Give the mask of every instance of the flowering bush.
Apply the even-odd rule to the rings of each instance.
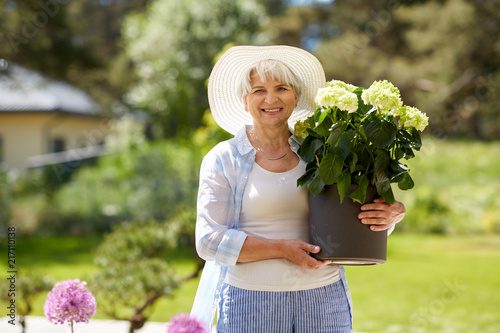
[[[173,317],[168,327],[167,333],[205,333],[206,331],[202,322],[193,317],[189,316],[188,314],[182,313]]]
[[[378,192],[389,204],[395,202],[390,183],[397,183],[402,190],[411,189],[414,185],[406,165],[402,164],[400,160],[414,157],[414,149],[419,150],[421,146],[420,132],[428,125],[428,117],[416,108],[403,105],[398,88],[387,81],[376,81],[367,89],[340,81],[334,80],[327,83],[325,88],[319,89],[315,101],[319,106],[314,115],[296,124],[294,134],[302,144],[298,154],[308,163],[305,174],[298,180],[298,185],[306,185],[313,195],[320,193],[326,185],[336,184],[342,201],[352,183],[358,188],[348,196],[354,201],[364,203],[368,186],[375,185]]]
[[[66,280],[61,282],[57,282],[48,295],[44,305],[44,311],[45,315],[52,323],[57,324],[67,322],[73,327],[73,322],[88,322],[90,318],[96,311],[96,301],[93,295],[86,287],[86,282],[78,279],[73,279],[71,280]]]

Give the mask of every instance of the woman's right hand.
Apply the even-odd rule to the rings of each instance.
[[[311,269],[318,269],[327,265],[331,263],[330,261],[321,261],[314,258],[310,256],[308,252],[313,253],[317,253],[321,250],[319,246],[310,244],[300,240],[282,240],[283,253],[285,258],[288,259],[296,264],[301,267]]]
[[[317,253],[321,250],[319,246],[313,245],[300,240],[290,239],[270,239],[251,236],[247,236],[239,255],[238,262],[251,262],[260,260],[280,258],[285,258],[304,268],[313,269],[318,269],[332,263],[329,261],[320,261],[310,256],[308,252],[313,253]]]

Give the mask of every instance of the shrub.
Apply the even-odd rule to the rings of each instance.
[[[178,285],[179,281],[174,271],[161,256],[165,250],[175,248],[176,244],[177,232],[172,224],[167,225],[154,221],[138,223],[124,223],[114,228],[113,232],[107,235],[105,239],[96,252],[95,260],[99,267],[99,271],[95,274],[93,285],[102,311],[114,319],[130,321],[130,332],[141,328],[147,320],[152,311],[153,306],[158,299],[171,293]]]

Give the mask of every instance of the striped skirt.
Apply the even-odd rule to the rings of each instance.
[[[224,284],[222,291],[222,296],[219,305],[219,317],[217,325],[217,333],[314,333],[318,332],[331,333],[343,333],[352,332],[351,317],[351,312],[342,281],[340,280],[332,284],[318,288],[308,290],[276,292],[244,290],[230,285]]]

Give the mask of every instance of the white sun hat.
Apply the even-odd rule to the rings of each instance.
[[[254,123],[251,116],[246,110],[242,99],[238,92],[238,86],[250,68],[259,61],[270,59],[280,61],[290,68],[300,81],[302,91],[297,106],[288,120],[291,130],[296,121],[305,119],[315,112],[316,106],[314,100],[318,90],[324,87],[326,81],[323,67],[317,58],[310,53],[302,49],[290,46],[279,45],[277,46],[234,46],[227,50],[219,59],[213,69],[209,78],[208,89],[208,95],[210,108],[216,122],[221,128],[234,135],[245,125]]]

